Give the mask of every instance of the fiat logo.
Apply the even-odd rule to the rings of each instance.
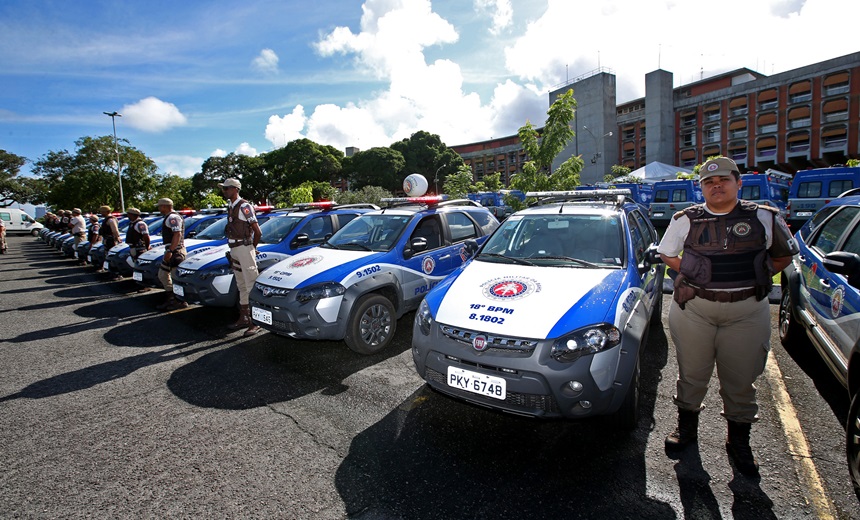
[[[483,335],[479,335],[472,339],[472,345],[475,350],[480,352],[485,350],[488,346],[487,337]]]

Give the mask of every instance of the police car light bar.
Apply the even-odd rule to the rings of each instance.
[[[300,209],[311,208],[331,208],[335,206],[335,202],[331,201],[317,201],[319,202],[301,203],[297,203],[296,207]]]
[[[576,198],[589,199],[604,196],[617,196],[622,195],[631,197],[632,193],[630,189],[597,189],[595,190],[563,191],[552,191],[530,192],[525,193],[527,197],[553,197]]]
[[[255,208],[255,212],[265,212],[270,211],[275,208],[273,207],[275,206],[266,205],[262,205],[264,206],[256,206]]]
[[[402,197],[382,198],[380,202],[393,203],[418,203],[431,204],[440,202],[448,199],[448,195],[437,195],[435,196],[409,197]]]

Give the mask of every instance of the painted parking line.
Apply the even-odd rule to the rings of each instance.
[[[823,482],[814,463],[806,438],[799,423],[795,409],[783,381],[783,377],[775,356],[771,355],[767,361],[765,375],[773,391],[774,398],[780,421],[788,443],[790,455],[797,461],[795,468],[808,502],[812,505],[818,519],[836,519],[834,506],[829,499]]]

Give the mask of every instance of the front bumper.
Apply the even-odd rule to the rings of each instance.
[[[109,270],[111,273],[118,274],[124,277],[130,277],[133,271],[131,263],[130,256],[108,255],[107,260],[109,266]]]
[[[152,261],[148,263],[142,264],[138,261],[134,265],[132,276],[136,282],[145,286],[158,288],[162,287],[162,283],[158,278],[158,272],[160,268],[161,261]]]
[[[229,274],[204,278],[200,271],[185,271],[180,268],[172,278],[176,298],[189,303],[220,307],[235,307],[238,303],[238,289],[233,274]]]
[[[346,332],[348,316],[340,316],[346,296],[341,296],[309,301],[304,303],[297,301],[295,296],[297,291],[290,291],[286,296],[264,296],[261,290],[255,285],[249,296],[252,320],[255,324],[267,330],[280,335],[301,339],[340,340],[344,339]],[[271,312],[272,324],[267,323],[254,318],[254,307],[266,312]],[[344,307],[349,309],[349,304]]]
[[[433,323],[429,336],[425,336],[416,322],[413,326],[412,355],[418,374],[435,390],[477,405],[521,415],[544,418],[582,418],[612,414],[619,409],[629,388],[639,351],[638,344],[626,339],[619,345],[603,352],[584,356],[571,363],[557,362],[550,355],[553,340],[533,340],[532,346],[522,344],[519,338],[501,338],[501,345],[479,352],[472,347],[470,338],[481,332],[464,330]],[[448,366],[505,380],[505,399],[496,399],[448,385]]]

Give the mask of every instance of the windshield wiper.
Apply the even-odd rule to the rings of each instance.
[[[573,262],[577,264],[591,268],[600,268],[600,266],[591,262],[585,261],[580,259],[564,256],[541,256],[540,259],[559,260],[563,260]]]
[[[359,249],[366,251],[372,251],[374,250],[364,244],[356,242],[349,242],[351,243],[340,244],[338,248],[341,249],[348,249],[353,247]]]
[[[489,257],[497,259],[501,259],[509,262],[523,265],[535,265],[534,263],[524,259],[516,257],[509,257],[504,255],[492,253],[482,253],[478,255],[478,258],[483,257]]]
[[[339,246],[334,244],[327,241],[325,242],[321,243],[319,247],[324,248],[329,248],[340,249],[340,247]]]

